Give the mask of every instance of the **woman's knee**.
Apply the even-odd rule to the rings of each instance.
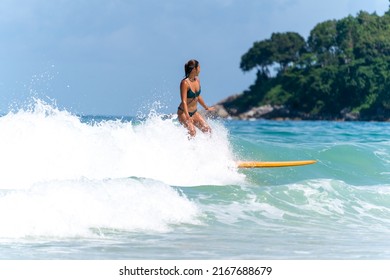
[[[192,124],[191,124],[187,126],[188,132],[191,137],[194,137],[196,134],[196,130],[194,125]]]
[[[207,125],[205,125],[201,127],[201,131],[204,133],[211,133],[211,128]]]

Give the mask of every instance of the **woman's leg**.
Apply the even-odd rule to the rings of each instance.
[[[186,129],[187,127],[188,132],[191,137],[194,137],[196,134],[196,132],[194,124],[192,119],[188,120],[185,117],[184,113],[179,113],[178,116],[179,121]]]
[[[193,115],[192,120],[193,118],[193,124],[198,128],[204,133],[211,133],[211,129],[210,127],[199,112],[197,112]]]

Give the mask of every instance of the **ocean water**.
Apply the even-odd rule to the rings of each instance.
[[[390,259],[390,124],[373,122],[300,122],[209,120],[214,132],[210,136],[199,133],[195,139],[188,140],[186,132],[178,123],[174,116],[168,116],[152,111],[144,118],[97,116],[78,116],[38,100],[31,107],[7,113],[0,118],[0,259],[78,259],[315,259]],[[315,165],[297,167],[238,170],[234,163],[240,160],[277,161],[318,159]]]

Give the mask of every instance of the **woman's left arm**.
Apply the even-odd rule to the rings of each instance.
[[[206,111],[213,111],[214,109],[214,107],[208,107],[205,103],[202,96],[200,94],[198,97],[198,101],[201,105]]]

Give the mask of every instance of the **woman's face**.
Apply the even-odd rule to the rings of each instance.
[[[198,64],[198,65],[195,69],[196,73],[195,71],[196,75],[199,75],[200,71],[200,64]]]

